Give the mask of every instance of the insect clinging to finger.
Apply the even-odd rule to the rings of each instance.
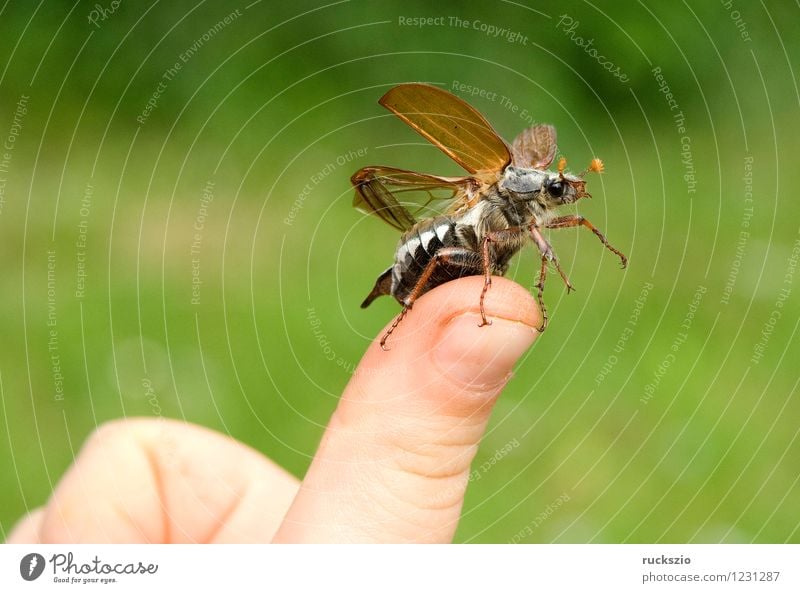
[[[570,292],[573,288],[541,230],[583,226],[592,231],[608,249],[619,257],[623,268],[628,264],[626,256],[609,244],[604,235],[581,215],[556,216],[556,209],[590,195],[586,190],[585,174],[604,170],[602,161],[596,158],[578,175],[566,172],[566,159],[560,158],[554,171],[547,170],[556,156],[556,131],[552,125],[538,124],[523,130],[509,147],[478,111],[459,98],[440,88],[420,83],[406,83],[392,88],[378,101],[451,158],[470,174],[462,177],[445,177],[384,166],[371,166],[360,169],[350,179],[356,190],[353,206],[358,209],[377,216],[402,232],[393,264],[381,274],[361,306],[366,309],[378,296],[391,295],[404,307],[380,341],[381,348],[421,295],[439,285],[462,276],[484,275],[484,282],[479,301],[482,325],[489,325],[483,304],[493,275],[504,275],[514,254],[531,239],[541,252],[541,265],[537,288],[537,298],[542,314],[541,330],[545,329],[548,320],[543,294],[548,264],[552,263]]]

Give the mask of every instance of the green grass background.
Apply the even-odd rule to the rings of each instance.
[[[376,104],[378,97],[395,83],[422,79],[451,88],[456,81],[497,93],[497,101],[463,94],[509,140],[527,124],[519,110],[558,127],[560,149],[576,170],[598,155],[607,172],[590,180],[594,199],[576,206],[631,258],[626,272],[586,231],[558,231],[551,239],[578,292],[567,297],[556,280],[548,285],[551,326],[523,361],[499,403],[478,455],[457,539],[462,542],[800,542],[798,324],[800,280],[790,266],[800,236],[796,190],[799,182],[798,6],[783,2],[508,2],[461,3],[391,2],[123,2],[103,20],[88,22],[95,2],[9,2],[0,6],[0,138],[16,129],[0,207],[1,313],[0,535],[5,536],[19,516],[42,503],[96,425],[124,416],[172,416],[230,433],[302,476],[340,393],[368,342],[399,308],[386,298],[364,312],[357,306],[392,256],[397,236],[391,228],[352,210],[349,176],[362,165],[385,164],[442,174],[458,174],[458,167]],[[238,8],[240,15],[205,42],[166,85],[144,125],[136,122],[169,67],[215,24]],[[55,252],[54,301],[64,399],[56,399],[48,327],[48,251]],[[200,238],[201,304],[192,305],[192,246],[204,185],[215,184]],[[538,259],[530,247],[516,259],[510,275],[531,287]],[[687,123],[682,135],[652,71],[659,66]],[[76,297],[79,230],[86,221],[86,294]],[[570,37],[579,35],[629,78],[621,83]],[[475,21],[519,32],[526,43],[485,35]],[[444,16],[444,26],[403,27],[399,17]],[[696,191],[689,193],[681,137],[688,136]],[[670,362],[648,402],[641,401],[665,359]],[[653,284],[634,326],[628,322],[647,283]],[[580,23],[570,35],[557,25],[562,14]],[[698,291],[703,292],[688,330],[681,328]],[[14,128],[16,104],[26,95],[27,112]],[[450,16],[470,21],[467,28],[450,26]],[[88,210],[80,210],[88,185],[93,190]],[[752,217],[744,196],[752,183]],[[760,341],[764,356],[752,361]]]

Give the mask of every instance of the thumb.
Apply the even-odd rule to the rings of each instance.
[[[455,532],[469,475],[470,465],[486,427],[493,404],[511,374],[513,365],[535,340],[541,317],[534,300],[526,289],[504,278],[495,278],[484,303],[491,325],[481,327],[478,309],[483,277],[468,277],[446,283],[422,297],[390,337],[385,352],[373,341],[341,398],[306,477],[274,541],[293,542],[450,542]]]

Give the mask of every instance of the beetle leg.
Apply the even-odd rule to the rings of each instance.
[[[558,259],[549,243],[544,237],[538,227],[533,224],[530,228],[530,232],[533,239],[545,260],[553,263],[556,269],[559,273],[567,288],[568,293],[571,291],[575,290],[569,279],[563,271],[561,267]]]
[[[512,242],[518,239],[522,229],[519,227],[513,227],[487,233],[482,242],[482,260],[484,276],[484,284],[480,298],[480,312],[482,320],[478,326],[491,325],[491,321],[487,320],[485,313],[484,303],[486,294],[491,284],[492,269],[489,245],[492,243],[501,243]]]
[[[393,322],[380,341],[380,345],[383,350],[388,350],[385,345],[387,340],[407,314],[417,299],[423,292],[427,284],[439,264],[449,264],[474,269],[478,256],[475,252],[468,249],[457,247],[445,247],[436,252],[423,270],[413,288],[404,301],[403,309]]]
[[[541,263],[541,267],[538,281],[536,285],[537,289],[537,299],[542,315],[542,325],[537,329],[541,332],[545,330],[547,325],[548,320],[547,311],[543,299],[543,293],[545,284],[548,260],[546,256],[542,254]]]
[[[554,229],[583,226],[592,231],[597,236],[604,246],[619,257],[623,268],[627,267],[627,257],[614,247],[610,245],[603,233],[598,229],[589,221],[582,216],[578,215],[569,215],[556,218],[550,221],[545,227]]]

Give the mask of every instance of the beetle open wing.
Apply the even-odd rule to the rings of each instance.
[[[514,161],[515,166],[538,169],[546,169],[553,161],[557,150],[556,133],[554,126],[547,124],[538,124],[521,131],[514,140],[512,146]]]
[[[488,122],[478,111],[456,96],[442,89],[422,83],[408,83],[393,87],[378,102],[394,113],[424,137],[438,147],[470,173],[482,171],[502,171],[511,161],[511,154],[505,142],[497,134]]]
[[[374,166],[360,169],[350,179],[356,191],[353,203],[355,208],[366,213],[375,215],[399,230],[408,230],[421,218],[452,211],[478,195],[481,182],[471,177],[443,177],[414,172],[390,167]]]

